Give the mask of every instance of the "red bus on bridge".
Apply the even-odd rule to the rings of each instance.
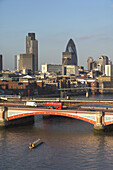
[[[62,103],[46,103],[46,108],[51,109],[62,109]]]

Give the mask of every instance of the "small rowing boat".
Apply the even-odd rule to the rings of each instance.
[[[29,143],[29,149],[32,149],[43,143],[42,139],[39,138],[39,139],[33,142],[34,143]]]

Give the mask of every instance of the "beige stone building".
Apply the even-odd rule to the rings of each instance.
[[[34,61],[33,63],[34,58],[33,54],[20,54],[20,70],[21,70],[25,69],[35,71],[33,70],[34,68]]]
[[[24,54],[16,55],[15,58],[15,70],[19,70],[17,71],[24,70],[29,70],[33,71],[33,73],[38,71],[38,42],[35,38],[35,33],[28,33],[28,36],[26,36],[26,53]]]
[[[34,70],[35,72],[38,71],[38,42],[35,38],[35,33],[28,33],[28,36],[26,36],[26,54],[31,54],[31,52],[34,56]]]

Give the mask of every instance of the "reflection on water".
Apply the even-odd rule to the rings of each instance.
[[[49,170],[63,170],[63,169],[67,170],[71,169],[73,170],[78,169],[76,170],[93,169],[113,169],[113,160],[112,162],[113,154],[113,133],[107,134],[96,135],[93,131],[93,125],[87,123],[79,120],[61,117],[54,117],[54,116],[49,119],[43,119],[37,116],[35,119],[35,124],[32,126],[25,126],[13,128],[0,129],[0,169],[5,169],[3,170],[10,169],[29,169],[27,170],[35,169],[44,170],[42,169]],[[28,145],[29,147],[29,143],[37,139],[38,138],[42,138],[44,142],[43,144],[33,150],[29,150]]]
[[[98,95],[89,95],[88,99],[113,99],[113,94],[103,94],[105,95],[100,94]],[[80,95],[76,95],[78,96],[73,96],[70,98],[75,99],[79,98],[86,99],[87,99],[85,95],[84,96]]]

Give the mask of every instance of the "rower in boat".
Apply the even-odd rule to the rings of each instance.
[[[43,143],[42,139],[39,139],[33,142],[34,143],[29,143],[29,149],[32,149]]]

